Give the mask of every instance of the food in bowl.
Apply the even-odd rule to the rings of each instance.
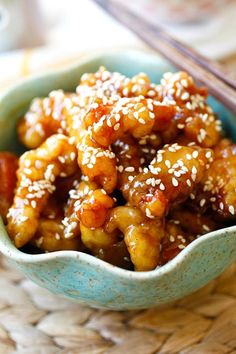
[[[194,240],[204,234],[234,222],[236,209],[236,147],[230,140],[223,137],[221,123],[207,103],[207,89],[196,86],[192,78],[185,72],[165,73],[159,85],[152,83],[146,74],[141,73],[130,79],[116,72],[112,73],[101,67],[96,73],[83,74],[75,92],[52,91],[47,98],[36,98],[25,115],[19,122],[17,129],[19,138],[28,150],[19,158],[3,151],[0,156],[1,185],[0,192],[3,203],[0,210],[6,223],[9,234],[17,247],[29,252],[48,252],[62,250],[75,250],[85,252],[118,266],[139,271],[149,271],[170,261]]]

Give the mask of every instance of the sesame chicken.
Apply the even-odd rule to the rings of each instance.
[[[207,200],[206,204],[216,213],[224,219],[233,218],[236,216],[236,145],[228,141],[223,141],[221,147],[219,143],[219,145],[216,149],[216,156],[208,171],[206,173],[201,183],[199,195],[201,196],[200,204],[203,199]]]
[[[139,209],[129,206],[121,206],[113,209],[111,213],[110,218],[106,225],[106,230],[110,233],[118,229],[123,233],[125,242],[136,271],[146,271],[154,269],[158,264],[160,253],[160,243],[164,233],[162,222],[160,220],[155,222],[149,219],[142,214]]]
[[[156,156],[152,161],[149,166],[144,168],[142,172],[132,179],[128,191],[127,198],[130,204],[139,207],[147,217],[152,218],[156,217],[160,218],[166,215],[171,204],[183,202],[189,195],[194,188],[201,180],[210,163],[213,159],[211,150],[204,149],[197,147],[181,146],[177,144],[165,145],[162,150],[158,150]]]
[[[64,238],[64,234],[63,229],[61,226],[61,219],[55,219],[53,220],[45,218],[40,218],[38,226],[36,233],[34,237],[31,241],[31,244],[43,251],[52,252],[52,251],[69,250],[81,250],[81,241],[79,237],[71,239]]]
[[[45,140],[53,134],[59,133],[64,134],[66,133],[66,129],[65,120],[63,114],[63,109],[66,96],[62,90],[57,90],[50,93],[48,97],[44,98],[40,98],[34,99],[28,111],[23,118],[19,121],[17,129],[19,138],[20,140],[26,147],[31,149],[39,147]]]
[[[19,168],[17,171],[17,185],[15,194],[13,204],[9,210],[7,217],[8,225],[7,224],[8,231],[15,243],[17,247],[21,247],[32,239],[37,229],[40,215],[47,202],[50,195],[55,191],[55,187],[54,183],[57,176],[63,175],[68,176],[74,173],[77,169],[76,156],[76,149],[74,145],[69,143],[69,139],[63,135],[52,135],[37,149],[25,152],[20,158],[19,163]]]
[[[207,102],[207,89],[196,85],[191,76],[185,72],[165,73],[159,83],[152,83],[147,74],[141,72],[130,78],[120,73],[108,71],[104,66],[96,72],[83,74],[74,93],[55,90],[43,98],[35,98],[17,125],[18,139],[29,149],[19,158],[8,152],[0,152],[0,214],[16,247],[28,252],[46,252],[69,250],[85,252],[117,266],[136,271],[149,271],[165,264],[176,256],[198,237],[235,222],[236,216],[236,145],[229,139],[223,138],[221,123]]]

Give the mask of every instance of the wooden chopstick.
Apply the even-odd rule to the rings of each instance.
[[[208,87],[210,93],[227,107],[236,113],[236,82],[228,77],[226,73],[222,71],[220,65],[218,65],[213,61],[207,59],[175,39],[158,27],[154,26],[140,16],[135,14],[124,6],[117,2],[102,0],[93,0],[101,7],[121,23],[131,30],[149,46],[159,52],[177,67],[188,72],[198,81]]]

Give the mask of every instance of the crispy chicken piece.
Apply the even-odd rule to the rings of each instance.
[[[77,88],[77,93],[81,96],[86,98],[95,96],[106,97],[132,97],[141,95],[145,97],[153,98],[158,96],[157,85],[153,84],[145,73],[140,73],[130,78],[117,72],[110,72],[102,65],[97,72],[93,73],[86,73],[82,75],[81,79],[80,84]]]
[[[25,115],[19,122],[17,129],[19,138],[22,143],[27,147],[31,149],[39,147],[48,137],[54,134],[59,133],[66,134],[66,124],[64,115],[63,110],[65,102],[65,98],[70,96],[69,94],[65,94],[62,90],[57,90],[50,93],[48,97],[42,98],[37,98],[33,100],[30,107],[28,112]]]
[[[202,179],[212,160],[213,152],[210,150],[192,146],[179,146],[178,144],[166,145],[162,150],[158,151],[156,156],[151,163],[148,168],[144,168],[142,172],[132,179],[131,177],[130,187],[125,195],[131,205],[138,207],[147,217],[152,218],[157,217],[161,218],[166,215],[170,206],[174,203],[179,203],[186,200],[195,187]]]
[[[105,106],[103,101],[100,103],[96,103],[96,106],[91,105],[91,107],[88,111],[85,117],[85,124],[91,126],[92,137],[96,142],[102,146],[107,147],[119,139],[122,139],[127,133],[135,138],[141,138],[153,132],[162,132],[168,128],[175,114],[175,108],[170,105],[162,104],[161,102],[150,99],[146,99],[141,97],[129,98],[121,98],[118,100],[114,100],[113,106],[110,102]],[[90,125],[92,121],[94,125]]]
[[[215,212],[225,219],[230,218],[230,219],[235,218],[236,214],[236,145],[228,142],[224,140],[216,149],[216,156],[208,171],[207,170],[201,185],[200,192],[198,189],[196,200],[193,201],[199,203],[200,209],[208,209],[208,207],[212,208],[214,212]]]
[[[0,216],[3,217],[4,221],[6,220],[6,216],[9,209],[12,203],[14,195],[14,191],[16,184],[16,173],[18,166],[18,157],[15,155],[11,153],[7,152],[0,152],[0,176],[1,180],[0,187]]]
[[[133,138],[129,136],[125,136],[122,140],[117,140],[113,146],[113,150],[117,157],[118,181],[118,186],[122,191],[125,196],[126,194],[126,190],[129,189],[130,179],[134,178],[138,173],[142,172],[142,167],[145,161],[144,155],[141,150],[139,145]]]
[[[81,241],[79,237],[72,239],[64,239],[64,233],[60,218],[51,220],[46,218],[40,218],[38,223],[38,227],[35,235],[31,242],[35,246],[41,250],[49,252],[63,250],[80,250],[81,246]]]
[[[121,206],[113,209],[111,213],[110,218],[106,225],[106,231],[110,233],[118,229],[119,231],[123,233],[125,242],[133,264],[134,264],[135,270],[140,271],[148,271],[153,269],[159,264],[160,250],[160,246],[161,240],[164,235],[164,229],[161,221],[151,220],[144,216],[140,210],[134,207],[128,206]]]
[[[78,150],[78,163],[83,174],[89,178],[89,180],[98,183],[107,193],[111,193],[115,189],[117,181],[116,159],[111,147],[104,148],[98,144],[92,139],[91,130],[86,128],[84,124],[84,110],[71,101],[66,104],[65,113],[68,129],[68,133],[75,142]]]
[[[104,225],[108,214],[111,209],[114,205],[114,201],[103,189],[99,189],[97,183],[83,181],[78,184],[77,188],[70,191],[70,197],[67,203],[66,215],[63,221],[65,228],[65,238],[72,238],[78,235],[80,223],[89,228],[98,228]]]
[[[111,193],[115,189],[117,180],[116,157],[110,147],[106,148],[103,148],[93,141],[90,131],[86,131],[84,135],[77,145],[78,147],[78,163],[84,175],[88,177],[90,181],[93,181],[99,184],[107,193]]]
[[[159,265],[164,265],[178,255],[190,242],[190,236],[183,231],[182,226],[176,224],[176,221],[167,221],[167,222],[165,226],[165,234],[162,240],[161,247],[161,253],[160,258]]]
[[[87,249],[91,251],[92,254],[97,255],[101,249],[105,250],[108,249],[118,242],[119,239],[117,230],[112,230],[111,232],[107,232],[104,227],[92,228],[87,227],[85,226],[81,223],[80,227],[81,233],[81,239],[83,244]]]
[[[17,186],[13,203],[7,216],[8,226],[7,224],[8,231],[15,243],[16,247],[21,247],[33,238],[38,226],[40,213],[46,204],[50,195],[54,192],[55,188],[54,182],[57,176],[66,177],[73,174],[78,168],[76,160],[76,150],[75,145],[71,144],[66,136],[58,134],[52,136],[45,141],[40,147],[35,150],[30,150],[22,155],[19,162],[19,168],[17,172]]]
[[[168,104],[169,103],[176,104],[176,125],[180,132],[183,132],[187,139],[194,142],[198,145],[206,148],[215,146],[220,139],[221,123],[215,116],[211,108],[207,105],[206,101],[208,93],[206,88],[198,88],[195,84],[191,76],[184,72],[180,72],[176,73],[167,73],[162,77],[159,93],[163,102]],[[175,138],[173,135],[171,139]]]

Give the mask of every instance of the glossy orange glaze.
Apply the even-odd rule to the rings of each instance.
[[[12,203],[14,195],[14,191],[16,184],[17,180],[16,175],[16,171],[18,167],[18,157],[15,155],[11,153],[7,152],[0,152],[0,214],[5,220],[8,210]]]

